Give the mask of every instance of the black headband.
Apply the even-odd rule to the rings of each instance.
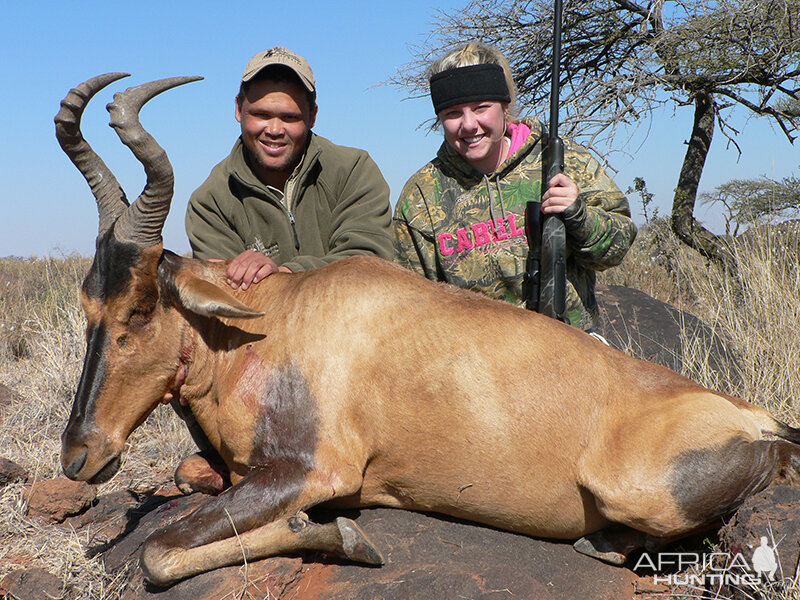
[[[499,64],[480,64],[450,69],[433,75],[430,79],[430,93],[434,109],[437,114],[444,109],[462,103],[481,101],[496,101],[510,102],[510,96],[503,69]]]

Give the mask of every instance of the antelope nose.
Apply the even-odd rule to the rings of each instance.
[[[72,480],[76,480],[79,473],[83,467],[87,459],[88,449],[84,448],[82,452],[77,456],[67,465],[63,465],[65,475]]]

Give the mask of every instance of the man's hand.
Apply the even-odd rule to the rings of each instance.
[[[559,173],[550,180],[548,189],[542,197],[541,211],[545,214],[554,214],[563,212],[569,206],[574,203],[577,199],[579,192],[577,185],[568,177],[562,173]]]
[[[226,272],[228,284],[234,289],[240,288],[246,290],[252,284],[257,283],[273,273],[280,271],[290,274],[291,270],[283,266],[279,267],[272,259],[259,252],[252,250],[247,250],[233,258],[229,265]]]

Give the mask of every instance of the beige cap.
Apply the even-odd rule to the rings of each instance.
[[[242,78],[243,83],[248,81],[264,68],[273,65],[282,65],[290,68],[296,73],[308,91],[315,92],[315,81],[312,69],[305,59],[284,47],[277,46],[257,54],[247,63]]]

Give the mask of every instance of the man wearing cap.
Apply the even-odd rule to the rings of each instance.
[[[241,126],[241,135],[228,156],[213,169],[209,177],[191,196],[186,215],[186,229],[195,257],[203,259],[232,259],[227,272],[230,285],[244,289],[276,271],[296,272],[321,267],[338,259],[357,254],[374,255],[389,259],[393,257],[389,189],[377,166],[365,151],[339,146],[311,132],[317,113],[315,81],[311,67],[303,58],[283,47],[275,47],[255,55],[246,66],[237,98],[235,115]]]
[[[232,259],[227,270],[229,285],[244,289],[277,271],[294,272],[319,268],[338,259],[359,254],[393,258],[389,189],[376,164],[365,151],[339,146],[311,132],[317,113],[315,82],[311,68],[303,58],[280,46],[255,55],[245,68],[234,112],[242,132],[229,155],[213,169],[207,180],[191,195],[186,214],[186,229],[196,259]],[[189,410],[176,399],[171,403],[187,425],[201,452],[184,459],[175,472],[175,483],[184,494],[193,492],[218,493],[230,485],[228,470]]]

